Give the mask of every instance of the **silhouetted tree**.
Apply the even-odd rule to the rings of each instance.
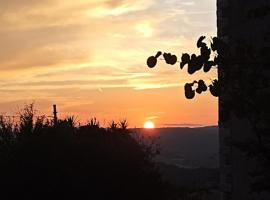
[[[51,121],[46,121],[44,117],[39,118],[35,120],[33,105],[25,107],[21,115],[20,120],[17,125],[0,118],[0,182],[1,198],[8,194],[8,199],[18,198],[25,199],[57,198],[62,199],[68,198],[79,199],[128,199],[132,200],[143,199],[147,200],[152,199],[171,199],[169,194],[167,185],[162,181],[158,169],[153,161],[155,146],[138,141],[127,128],[127,121],[123,120],[119,124],[114,122],[109,128],[103,128],[99,126],[99,122],[94,118],[86,126],[77,126],[73,117],[62,120],[58,120],[57,126]]]

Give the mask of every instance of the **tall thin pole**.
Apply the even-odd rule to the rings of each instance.
[[[57,120],[58,122],[57,117],[57,111],[55,103],[53,106],[53,115],[54,125],[57,125]]]

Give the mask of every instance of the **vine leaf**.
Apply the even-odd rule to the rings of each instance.
[[[200,50],[200,55],[193,54],[183,53],[181,57],[180,65],[180,69],[183,69],[187,64],[187,71],[189,74],[193,74],[197,71],[202,69],[206,73],[210,71],[212,67],[217,66],[219,63],[232,54],[227,52],[228,48],[227,44],[218,38],[217,37],[213,37],[211,42],[211,46],[207,45],[204,41],[206,37],[201,35],[197,42],[197,46]],[[210,93],[217,98],[220,94],[220,88],[218,80],[212,81],[211,85],[207,86],[203,80],[199,80],[192,83],[185,83],[185,95],[187,99],[193,99],[196,93],[200,94],[207,91],[209,86]],[[148,67],[152,68],[156,66],[158,57],[162,55],[166,63],[166,64],[173,65],[177,63],[177,56],[170,53],[163,53],[159,50],[156,55],[148,58],[147,63]],[[210,59],[211,55],[215,51],[216,51],[214,59]],[[194,90],[194,83],[198,87]],[[220,56],[225,54],[226,52],[226,57]],[[236,52],[241,52],[240,50]]]
[[[190,62],[190,55],[186,53],[185,53],[183,54],[182,55],[180,65],[180,69],[183,69],[184,66]]]
[[[188,72],[189,74],[193,74],[197,71],[201,69],[203,66],[203,61],[202,56],[197,56],[194,54],[192,54],[190,62],[188,64]]]
[[[177,60],[177,56],[176,55],[172,55],[170,59],[170,64],[172,65],[176,64]]]
[[[199,87],[202,92],[203,92],[207,91],[207,87],[204,81],[203,80],[199,80],[198,83],[198,89]]]
[[[187,99],[193,99],[195,96],[195,91],[192,89],[193,83],[186,83],[184,87],[185,91],[185,95]]]
[[[206,42],[205,44],[203,41],[206,37],[205,36],[201,36],[198,40],[197,43],[197,47],[200,48],[204,46],[206,46]]]
[[[206,46],[204,46],[200,48],[201,54],[202,57],[204,62],[208,61],[210,58],[211,53],[211,49],[209,48],[205,45]]]
[[[213,61],[208,61],[204,63],[203,70],[205,73],[209,72],[212,67],[215,66],[215,62]]]
[[[150,56],[147,60],[147,64],[149,68],[154,68],[156,66],[157,62],[157,58],[153,56]]]
[[[196,90],[197,93],[200,94],[203,92],[207,91],[207,87],[204,81],[202,80],[200,80],[197,82],[198,86]]]
[[[161,50],[160,52],[159,50],[155,56],[150,56],[147,60],[147,64],[149,68],[154,68],[156,66],[157,62],[157,58],[161,56],[162,54]]]
[[[175,55],[170,54],[172,53],[164,53],[163,56],[165,60],[166,63],[172,65],[174,65],[177,61],[177,56]]]
[[[211,47],[212,51],[216,51],[218,48],[218,44],[219,46],[218,42],[219,44],[218,39],[219,38],[215,37],[212,39],[214,41],[211,43]]]
[[[216,80],[212,81],[212,84],[209,86],[210,92],[213,96],[218,97],[220,94],[220,86],[218,80],[214,79]]]

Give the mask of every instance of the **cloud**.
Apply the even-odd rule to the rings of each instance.
[[[181,2],[181,4],[187,6],[191,6],[195,5],[195,2],[193,1],[189,1],[185,2]]]
[[[149,0],[108,0],[103,4],[89,10],[89,16],[96,17],[116,16],[121,16],[124,14],[128,14],[134,12],[145,10],[151,6],[154,2],[155,1]]]
[[[158,90],[181,89],[185,82],[200,78],[208,78],[214,76],[198,73],[191,77],[187,75],[186,69],[180,71],[177,65],[172,67],[165,65],[163,61],[159,61],[156,69],[148,69],[145,62],[148,56],[154,55],[158,50],[175,53],[179,57],[181,53],[195,51],[195,43],[198,36],[205,34],[215,34],[215,0],[187,0],[183,1],[175,0],[43,0],[36,1],[32,0],[0,0],[0,76],[1,80],[0,87],[1,97],[7,101],[20,101],[47,98],[53,101],[61,102],[61,105],[71,104],[70,109],[76,107],[81,101],[87,105],[87,100],[106,104],[105,99],[110,98],[107,91],[123,90],[131,90],[135,93],[146,94],[153,89]],[[126,92],[120,93],[127,102],[132,102],[130,93]],[[122,104],[115,102],[118,109]]]
[[[163,126],[168,127],[201,127],[206,126],[204,124],[200,124],[186,123],[166,123],[168,124],[163,124]]]
[[[160,117],[158,116],[152,116],[144,118],[147,120],[151,120],[158,119]]]

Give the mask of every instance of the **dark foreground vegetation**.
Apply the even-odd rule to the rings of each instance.
[[[20,119],[18,123],[13,123],[0,117],[0,187],[1,195],[5,199],[11,199],[15,198],[26,199],[63,199],[67,198],[80,199],[131,199],[143,199],[147,200],[156,199],[173,199],[172,195],[167,185],[161,179],[160,173],[152,160],[156,152],[153,144],[147,144],[139,137],[135,137],[130,134],[125,121],[118,124],[112,122],[109,128],[102,128],[97,121],[93,119],[86,126],[76,126],[73,118],[68,118],[64,120],[58,120],[57,124],[43,117],[34,118],[34,111],[32,106],[27,106],[20,115]]]
[[[33,104],[25,107],[19,115],[19,119],[15,122],[0,116],[0,199],[90,199],[101,200],[105,199],[130,200],[176,200],[180,199],[191,200],[209,200],[215,190],[213,186],[208,184],[214,182],[200,175],[206,171],[184,169],[158,162],[156,157],[160,150],[160,144],[154,139],[150,137],[145,137],[136,130],[127,128],[127,121],[122,121],[118,123],[111,122],[107,128],[100,127],[98,121],[94,119],[90,120],[88,124],[83,126],[78,125],[72,117],[61,120],[51,120],[45,117],[36,117]],[[212,170],[209,174],[212,177]]]

